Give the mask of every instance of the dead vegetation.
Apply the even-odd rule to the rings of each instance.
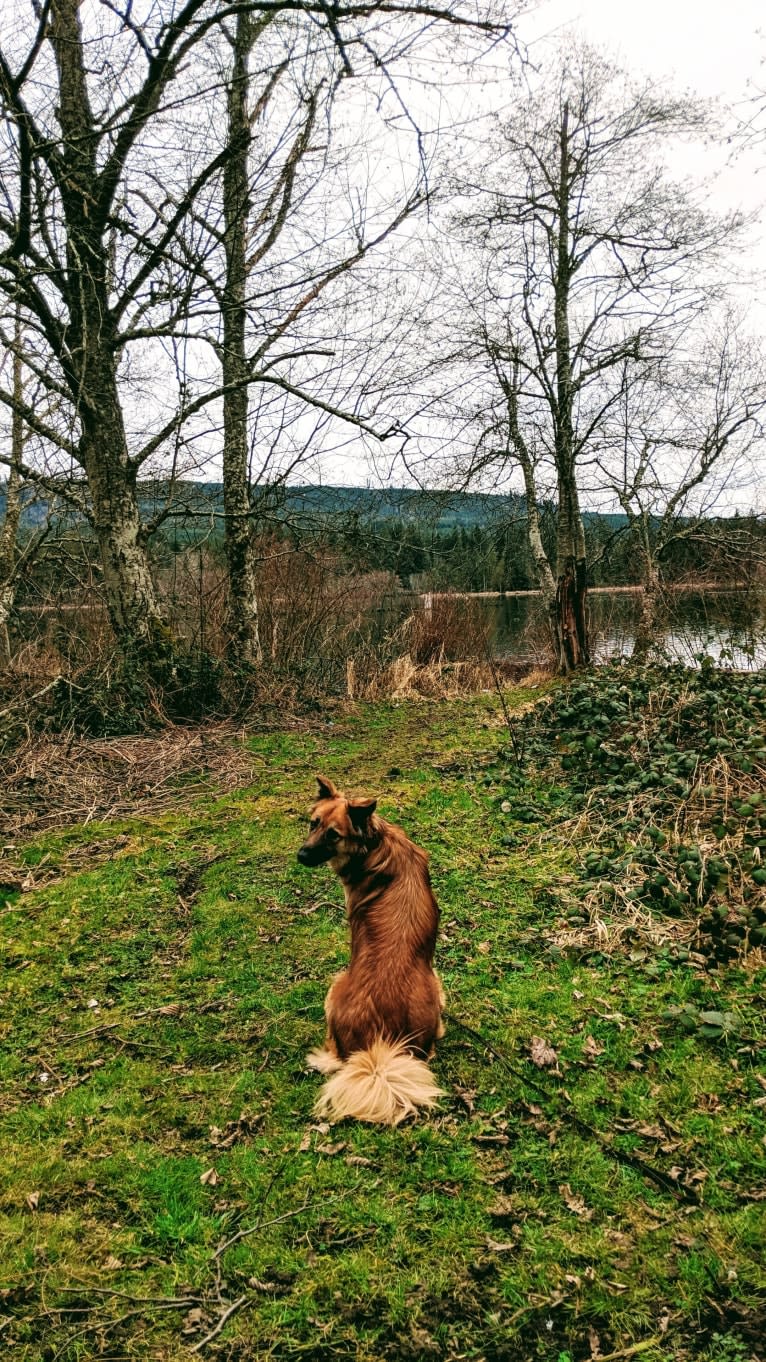
[[[243,729],[232,724],[218,723],[190,728],[170,727],[149,736],[104,739],[46,736],[31,736],[0,761],[2,796],[0,803],[0,833],[7,842],[54,827],[144,815],[155,817],[201,794],[217,790],[225,792],[243,787],[254,780],[255,762],[243,740]]]

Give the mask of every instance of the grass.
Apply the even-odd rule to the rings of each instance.
[[[159,815],[48,831],[13,852],[29,870],[31,887],[0,908],[5,969],[0,1017],[0,1343],[19,1362],[183,1358],[542,1359],[559,1362],[602,1356],[734,1362],[760,1357],[766,1317],[763,1268],[766,1060],[757,957],[714,971],[664,951],[569,954],[557,947],[557,887],[575,876],[577,849],[557,834],[551,777],[529,779],[523,820],[501,815],[487,770],[505,737],[495,699],[362,706],[313,730],[251,737],[252,784],[229,794],[203,795]],[[394,1131],[316,1123],[311,1114],[319,1080],[304,1069],[304,1053],[321,1038],[323,993],[347,951],[341,891],[328,870],[305,871],[295,863],[317,768],[344,787],[380,794],[382,810],[429,850],[443,920],[438,961],[451,1018],[434,1067],[447,1096],[437,1116]],[[738,1031],[711,1038],[681,1023],[683,1007],[736,1014]],[[530,1059],[535,1036],[555,1053],[539,1068]],[[506,697],[512,710],[529,703],[528,690]]]

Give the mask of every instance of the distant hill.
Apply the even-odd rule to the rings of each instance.
[[[280,486],[257,488],[257,498],[266,512],[286,520],[304,519],[312,522],[326,518],[346,519],[353,516],[366,523],[380,523],[395,520],[442,532],[490,526],[523,519],[526,505],[524,496],[514,493],[502,495],[485,493],[434,491],[406,488],[384,488],[313,485]],[[223,511],[222,483],[185,481],[175,485],[173,493],[176,508],[169,521],[191,524],[200,517],[214,516],[221,519]],[[148,516],[165,505],[168,493],[167,483],[147,481],[138,485],[142,512]],[[29,498],[23,514],[22,524],[29,529],[43,522],[49,512],[46,498]],[[624,516],[585,512],[586,524],[602,523],[612,530],[625,524]],[[0,481],[0,520],[5,514],[5,485]],[[71,521],[71,511],[65,517]]]

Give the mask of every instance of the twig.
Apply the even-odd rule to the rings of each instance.
[[[181,1011],[181,1005],[166,1004],[159,1007],[144,1010],[128,1018],[124,1018],[112,1023],[106,1023],[81,1031],[70,1033],[65,1033],[59,1037],[59,1041],[63,1041],[83,1038],[91,1035],[116,1029],[123,1025],[152,1015],[163,1014],[170,1016],[178,1016]],[[174,1008],[170,1012],[168,1008]]]
[[[81,1295],[85,1292],[93,1294],[115,1297],[129,1301],[134,1304],[144,1304],[161,1308],[180,1308],[204,1303],[204,1296],[194,1296],[190,1295],[178,1297],[167,1296],[163,1297],[150,1297],[138,1296],[115,1289],[97,1287],[84,1283],[77,1286],[56,1288],[63,1294],[74,1294]],[[48,1312],[55,1312],[51,1308]]]
[[[235,1234],[218,1246],[213,1256],[217,1260],[230,1247],[235,1243],[261,1230],[283,1222],[297,1216],[314,1205],[314,1201],[307,1201],[302,1206],[266,1221],[259,1221],[254,1225]],[[340,1199],[337,1195],[336,1197],[324,1199],[322,1205],[329,1204]]]
[[[219,1318],[216,1324],[210,1332],[189,1350],[193,1353],[198,1353],[221,1332],[227,1322],[235,1312],[241,1308],[251,1297],[247,1295],[243,1295],[231,1304],[223,1313]]]
[[[693,1190],[673,1181],[669,1176],[633,1153],[617,1148],[586,1121],[570,1109],[559,1107],[559,1115],[598,1144],[602,1151],[616,1162],[629,1167],[655,1182],[660,1187],[675,1197],[696,1206],[700,1205],[699,1197]],[[511,1062],[478,1031],[452,1014],[444,1012],[445,1018],[475,1039],[509,1071],[523,1083],[547,1100],[555,1100],[555,1094]]]
[[[643,1341],[598,1357],[598,1362],[616,1362],[617,1359],[627,1358],[648,1350],[661,1342],[661,1336],[657,1335]]]
[[[36,693],[30,696],[21,696],[9,706],[0,711],[0,718],[4,717],[21,704],[28,705],[41,698],[56,686],[61,680],[67,680],[69,685],[73,685],[74,689],[81,690],[82,688],[69,681],[67,677],[63,674],[59,674],[47,685]]]

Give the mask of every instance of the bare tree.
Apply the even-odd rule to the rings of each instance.
[[[58,470],[82,479],[70,494],[90,523],[99,551],[105,597],[112,626],[124,650],[161,674],[173,665],[173,647],[152,572],[148,541],[165,514],[143,518],[137,479],[149,470],[196,471],[213,455],[207,411],[254,378],[253,355],[247,372],[212,378],[198,359],[204,320],[215,307],[216,261],[222,246],[213,202],[233,145],[219,131],[225,124],[225,82],[211,78],[211,56],[228,21],[238,26],[241,54],[231,90],[243,84],[242,51],[274,24],[294,22],[332,48],[336,66],[351,69],[350,51],[382,65],[436,21],[498,33],[502,26],[448,3],[440,6],[405,3],[327,6],[320,0],[295,6],[256,0],[238,24],[242,6],[187,0],[178,7],[151,6],[139,17],[130,4],[83,9],[77,0],[45,0],[25,13],[19,6],[0,46],[0,98],[4,119],[0,152],[3,187],[0,203],[0,290],[22,305],[30,326],[23,360],[51,396],[49,421],[22,404],[21,413],[29,430],[58,457]],[[223,227],[232,270],[227,308],[228,354],[242,308],[236,300],[234,228]],[[261,379],[286,391],[296,385],[261,362]],[[0,389],[0,400],[12,411],[20,410],[12,389]],[[227,173],[230,192],[236,193],[237,167]],[[24,476],[40,476],[40,469],[25,463]]]
[[[257,596],[258,550],[253,531],[264,502],[254,485],[267,478],[270,488],[296,470],[314,443],[305,437],[295,445],[285,438],[285,426],[297,422],[317,433],[311,418],[330,418],[359,430],[385,435],[384,425],[375,428],[359,409],[371,400],[370,384],[355,366],[350,386],[330,379],[327,363],[338,351],[338,322],[344,311],[339,305],[320,315],[319,301],[423,204],[422,167],[416,169],[411,190],[370,217],[344,198],[336,167],[330,160],[331,121],[341,83],[351,70],[349,57],[330,34],[323,54],[312,33],[308,52],[304,35],[289,30],[254,75],[249,68],[260,37],[274,39],[266,21],[241,12],[230,34],[231,65],[227,80],[227,154],[222,180],[225,262],[221,283],[213,286],[221,317],[221,335],[212,342],[220,360],[223,395],[223,471],[225,540],[229,587],[229,654],[237,667],[261,660]],[[329,216],[332,229],[309,249],[300,237],[308,220]],[[271,406],[277,405],[282,464],[275,464]],[[251,393],[276,388],[277,401],[251,403]],[[343,347],[350,350],[352,324],[345,308]],[[253,451],[266,449],[265,458],[253,468]]]
[[[763,415],[766,408],[766,374],[759,346],[727,312],[715,329],[707,322],[708,335],[688,335],[684,357],[673,356],[645,373],[639,383],[628,375],[613,413],[614,447],[598,456],[602,484],[611,489],[626,517],[640,565],[643,596],[633,655],[643,660],[657,647],[661,623],[660,613],[665,585],[664,562],[673,546],[712,535],[712,519],[757,482],[754,461],[764,437]]]
[[[591,48],[569,47],[557,68],[509,120],[498,121],[482,176],[457,171],[454,186],[462,201],[453,228],[479,260],[462,295],[470,310],[466,339],[486,396],[475,400],[483,431],[478,443],[478,467],[511,459],[522,469],[529,498],[534,494],[533,470],[549,462],[554,471],[557,501],[557,551],[555,568],[543,561],[533,513],[530,529],[541,585],[551,610],[552,635],[560,669],[566,672],[589,661],[586,546],[581,511],[582,469],[592,457],[626,379],[665,352],[699,306],[708,267],[737,227],[737,219],[714,220],[701,209],[700,194],[672,181],[662,157],[669,140],[705,129],[705,109],[686,99],[674,99],[648,82],[638,86]]]

